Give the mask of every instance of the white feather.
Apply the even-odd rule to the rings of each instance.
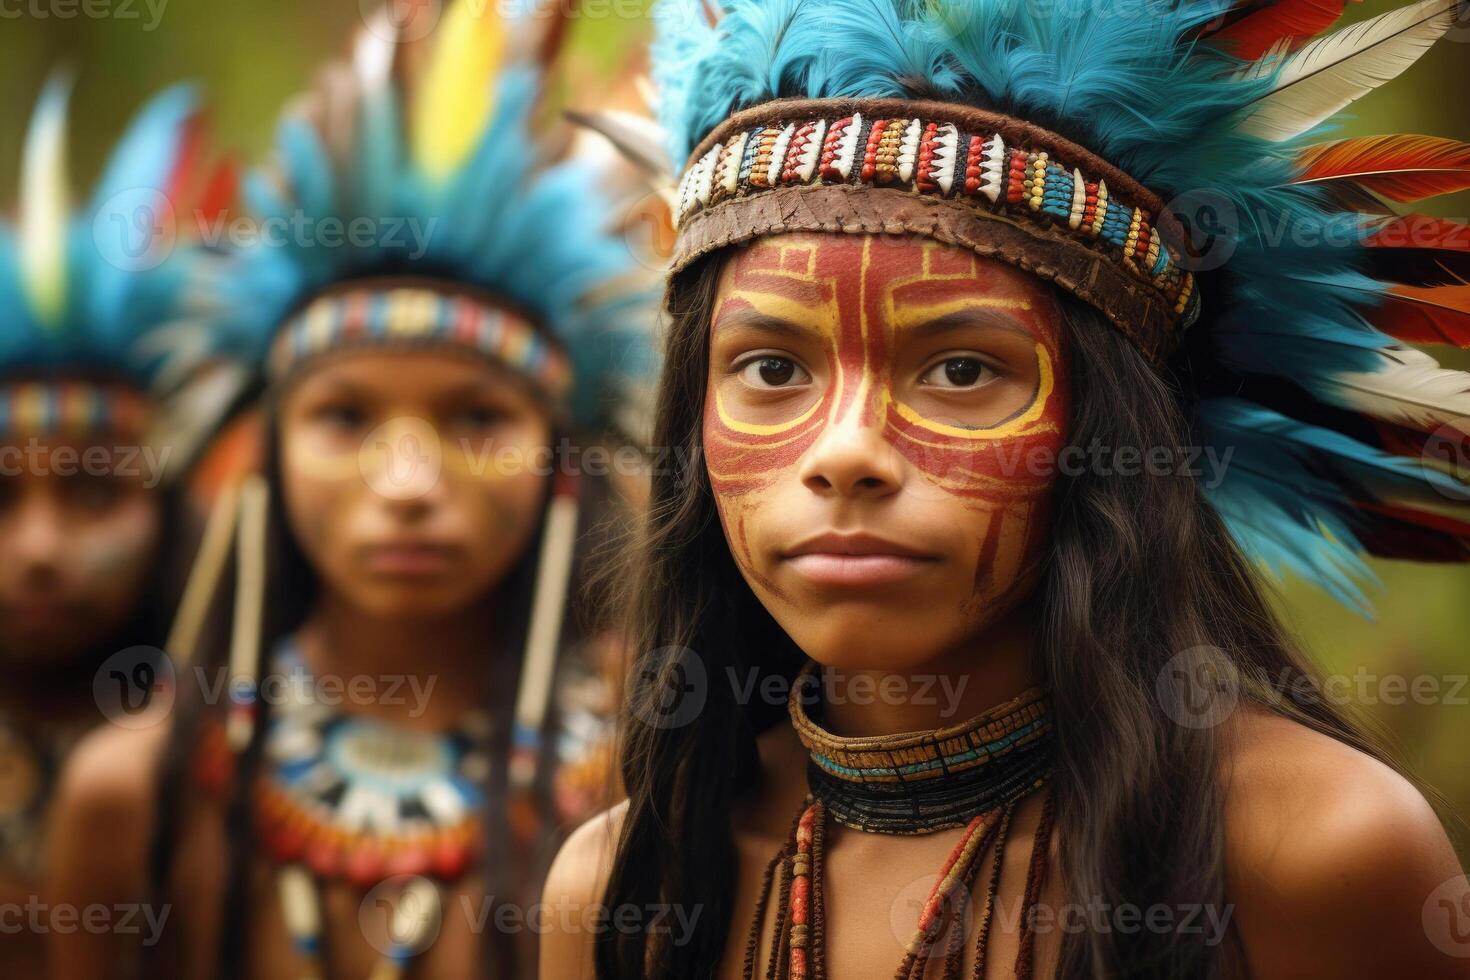
[[[1422,431],[1431,431],[1440,426],[1448,426],[1470,436],[1470,374],[1443,368],[1429,355],[1414,348],[1393,346],[1381,350],[1385,367],[1379,371],[1345,373],[1334,378],[1343,401],[1371,416]]]
[[[1364,95],[1404,72],[1457,22],[1457,11],[1466,0],[1424,0],[1418,3],[1379,16],[1318,39],[1283,61],[1270,58],[1273,67],[1280,66],[1275,89],[1248,106],[1238,128],[1243,132],[1273,141],[1288,140],[1318,125]],[[1245,68],[1247,78],[1262,74],[1259,65]]]
[[[67,186],[66,121],[71,85],[70,75],[58,73],[48,81],[36,108],[25,142],[21,179],[18,224],[19,263],[22,270],[26,294],[38,319],[51,326],[59,324],[65,310],[67,285],[66,240],[70,207]]]
[[[365,92],[378,92],[386,88],[389,83],[397,40],[397,31],[384,6],[372,15],[365,30],[359,33],[355,43],[353,65],[361,89]]]
[[[611,109],[593,112],[568,111],[566,115],[574,123],[595,131],[607,139],[626,157],[660,185],[674,183],[676,174],[674,166],[665,148],[667,144],[666,133],[654,119],[627,111]]]

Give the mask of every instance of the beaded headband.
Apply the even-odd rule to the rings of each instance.
[[[1070,292],[1101,310],[1153,360],[1166,356],[1182,331],[1199,316],[1199,299],[1192,274],[1182,267],[1184,233],[1156,196],[1096,155],[1046,130],[1003,115],[960,105],[900,99],[778,100],[731,116],[694,150],[678,188],[674,215],[679,234],[674,261],[675,273],[704,254],[763,235],[795,231],[918,233],[1015,265]]]
[[[377,346],[402,346],[462,349],[483,355],[527,378],[555,402],[562,401],[570,389],[573,374],[567,357],[528,320],[502,306],[492,305],[468,296],[412,286],[388,288],[357,288],[316,298],[282,326],[271,352],[271,371],[277,379],[283,378],[307,359],[338,350]]]
[[[147,398],[139,391],[123,385],[76,381],[24,380],[0,385],[0,436],[50,436],[79,437],[107,433],[129,437],[140,437],[146,429],[149,413]]]

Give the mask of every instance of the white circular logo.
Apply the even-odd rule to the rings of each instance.
[[[437,431],[428,421],[417,417],[405,416],[388,420],[368,434],[359,450],[359,469],[364,480],[375,493],[392,500],[414,500],[430,492],[437,484],[442,471],[442,449]]]
[[[1239,700],[1240,684],[1238,670],[1223,651],[1213,646],[1200,646],[1184,650],[1170,659],[1156,678],[1156,695],[1163,712],[1178,725],[1195,729],[1211,728],[1226,720],[1234,710]]]
[[[443,0],[359,0],[360,14],[369,31],[383,41],[406,43],[417,41],[429,35],[438,23],[442,12]]]
[[[359,909],[359,924],[366,941],[383,956],[397,959],[418,954],[429,947],[437,938],[442,925],[442,904],[438,887],[427,878],[411,875],[398,875],[386,879],[366,893]]]
[[[692,650],[677,646],[658,648],[645,660],[639,684],[632,685],[630,689],[637,692],[631,704],[633,715],[650,727],[666,729],[683,727],[694,721],[703,710],[708,696],[708,674],[702,661]]]
[[[177,218],[173,204],[166,195],[153,188],[135,188],[117,193],[107,200],[97,212],[93,220],[93,241],[103,261],[117,269],[127,272],[141,272],[156,268],[171,256],[177,242]]]
[[[148,646],[135,646],[120,651],[107,658],[94,674],[93,685],[94,700],[102,714],[111,722],[125,728],[140,729],[152,726],[171,712],[176,696],[176,674],[170,659],[164,651]]]

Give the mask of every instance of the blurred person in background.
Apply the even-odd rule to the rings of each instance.
[[[620,396],[648,370],[646,294],[620,237],[598,169],[562,156],[567,140],[532,128],[562,27],[555,18],[500,21],[492,5],[449,4],[433,30],[419,30],[426,5],[395,6],[370,19],[346,65],[332,65],[282,122],[274,165],[248,185],[257,242],[233,249],[200,285],[215,313],[203,327],[213,348],[238,351],[265,374],[263,475],[248,477],[219,510],[227,532],[202,548],[198,567],[224,570],[188,658],[203,670],[165,723],[143,731],[110,730],[87,742],[69,771],[56,837],[58,891],[76,904],[148,901],[171,910],[162,943],[145,947],[130,936],[70,935],[53,942],[53,974],[76,980],[141,970],[160,977],[533,976],[536,938],[524,921],[560,832],[608,800],[593,791],[599,697],[559,698],[596,670],[558,654],[576,547],[604,507],[596,467],[571,438],[614,431]]]
[[[182,523],[173,482],[176,448],[158,437],[165,408],[158,396],[162,362],[149,340],[180,314],[191,251],[182,247],[157,201],[194,193],[199,126],[195,94],[183,87],[162,93],[140,113],[115,150],[85,207],[72,211],[66,146],[70,78],[58,74],[47,84],[34,111],[25,146],[18,221],[0,225],[0,662],[6,674],[0,686],[0,903],[24,910],[0,934],[0,959],[12,975],[39,976],[52,895],[43,887],[46,841],[59,769],[77,741],[111,712],[141,713],[158,681],[157,655],[170,609],[169,545]]]
[[[1470,346],[1469,229],[1393,207],[1470,185],[1470,146],[1423,136],[1328,140],[1325,123],[1465,26],[1465,3],[1427,0],[1329,34],[1341,3],[1030,4],[995,0],[669,0],[660,12],[653,74],[679,180],[667,347],[653,441],[702,462],[692,480],[654,475],[645,533],[628,555],[630,694],[621,759],[629,800],[575,833],[550,871],[545,902],[615,917],[545,934],[541,977],[551,980],[1090,978],[1470,978],[1470,885],[1427,795],[1343,706],[1271,608],[1261,571],[1288,572],[1327,590],[1350,615],[1367,613],[1365,556],[1455,563],[1470,559],[1470,486],[1441,453],[1470,435],[1470,375],[1443,369],[1414,343]]]

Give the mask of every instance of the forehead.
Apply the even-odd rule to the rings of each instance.
[[[342,391],[373,399],[425,402],[448,395],[463,393],[519,393],[523,385],[510,371],[477,354],[455,350],[433,351],[376,350],[348,350],[321,357],[304,369],[292,385],[292,393],[323,393]]]
[[[747,246],[732,250],[722,269],[718,293],[720,302],[772,293],[799,307],[831,310],[857,303],[877,313],[900,317],[928,307],[935,313],[952,312],[956,306],[992,307],[1033,312],[1037,320],[1054,320],[1057,308],[1050,288],[1027,273],[967,249],[915,234],[883,235],[832,233],[790,233],[759,238]]]

